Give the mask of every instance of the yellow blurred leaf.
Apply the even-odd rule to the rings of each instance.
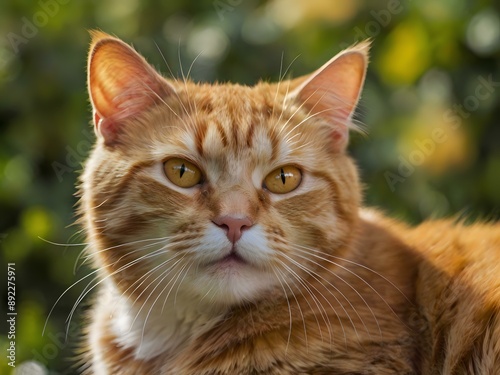
[[[431,61],[431,57],[429,49],[429,38],[426,27],[420,22],[413,20],[409,20],[403,22],[395,28],[388,36],[382,49],[381,54],[376,64],[381,76],[387,83],[396,84],[412,84],[429,66]]]

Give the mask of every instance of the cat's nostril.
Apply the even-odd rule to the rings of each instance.
[[[233,244],[239,240],[242,235],[242,231],[251,227],[253,223],[250,219],[246,217],[242,218],[239,218],[231,216],[221,216],[214,219],[213,222],[218,226],[225,230],[226,234],[228,238]]]

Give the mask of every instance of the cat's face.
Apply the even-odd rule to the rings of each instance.
[[[344,152],[350,116],[357,101],[364,77],[366,61],[366,45],[345,52],[306,79],[272,85],[264,83],[251,87],[232,85],[197,85],[191,82],[165,81],[134,51],[121,41],[102,34],[95,34],[89,62],[89,88],[98,140],[82,177],[82,206],[96,267],[125,294],[138,300],[161,304],[173,301],[179,294],[216,303],[229,304],[255,299],[262,291],[299,284],[298,278],[315,268],[320,252],[335,253],[350,237],[350,230],[357,214],[359,191],[355,169]]]

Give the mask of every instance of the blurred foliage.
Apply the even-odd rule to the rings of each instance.
[[[2,135],[0,142],[0,239],[2,266],[14,261],[17,274],[17,363],[33,359],[51,369],[51,373],[75,373],[70,367],[72,348],[79,343],[78,325],[71,323],[68,330],[66,320],[90,277],[63,292],[73,283],[90,272],[85,268],[74,270],[78,254],[83,248],[80,228],[73,226],[76,179],[93,140],[85,81],[86,54],[89,42],[88,29],[98,28],[120,37],[134,46],[165,74],[181,75],[181,68],[197,81],[234,81],[250,85],[261,79],[275,81],[288,66],[295,77],[313,71],[343,48],[370,36],[373,40],[371,64],[363,97],[356,117],[368,135],[353,134],[350,151],[358,161],[365,186],[366,204],[380,206],[391,215],[415,223],[430,217],[455,216],[473,219],[498,219],[500,203],[500,105],[500,2],[492,0],[389,0],[385,1],[339,0],[171,0],[167,1],[111,0],[76,1],[62,0],[5,0],[0,3],[0,123]],[[5,320],[0,331],[0,352],[6,353],[8,346]],[[0,373],[10,372],[2,353]],[[42,332],[48,313],[62,294],[50,316],[43,337]],[[76,321],[81,323],[81,309],[77,309]]]

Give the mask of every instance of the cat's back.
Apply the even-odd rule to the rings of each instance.
[[[404,230],[402,234],[405,240],[422,258],[419,269],[416,288],[417,300],[422,317],[428,322],[422,333],[429,342],[421,349],[428,352],[423,355],[425,373],[462,374],[497,374],[500,369],[500,223],[490,224],[478,223],[471,225],[458,224],[450,220],[424,222],[415,228]]]

